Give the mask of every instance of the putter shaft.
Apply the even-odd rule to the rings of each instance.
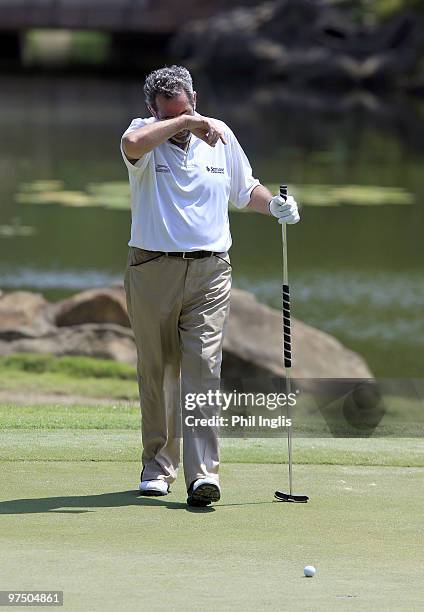
[[[291,383],[290,372],[292,360],[291,341],[290,306],[290,299],[288,275],[287,238],[286,224],[282,222],[282,246],[283,268],[283,286],[282,295],[283,317],[283,355],[285,371],[286,393],[287,399],[291,392]],[[293,495],[293,488],[292,463],[292,441],[291,424],[287,429],[288,459],[289,494],[279,491],[275,492],[274,497],[280,501],[299,503],[306,503],[309,498],[305,495]],[[280,185],[280,196],[286,200],[288,191],[286,185]],[[289,401],[287,404],[287,417],[291,420],[291,413]]]

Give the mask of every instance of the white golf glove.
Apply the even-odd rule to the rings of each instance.
[[[281,224],[284,223],[293,224],[297,223],[300,219],[297,203],[293,196],[288,196],[286,200],[279,195],[272,198],[269,203],[269,209],[271,214],[279,220],[277,221]]]

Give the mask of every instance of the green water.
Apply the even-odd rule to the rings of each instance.
[[[308,109],[233,93],[215,93],[203,83],[198,89],[200,112],[221,118],[232,126],[249,157],[257,177],[266,184],[283,181],[300,190],[304,187],[353,185],[401,189],[409,202],[373,205],[369,202],[303,206],[301,223],[289,229],[289,268],[293,315],[332,334],[365,357],[374,373],[379,376],[422,377],[424,358],[424,296],[422,231],[424,220],[422,164],[424,135],[422,109],[418,102],[397,104],[379,113],[321,105]],[[83,289],[123,281],[130,227],[130,211],[98,207],[71,207],[54,204],[27,204],[14,201],[23,184],[38,180],[62,180],[66,190],[86,190],[88,184],[127,180],[127,172],[119,153],[119,138],[133,117],[144,116],[140,83],[33,77],[2,77],[1,81],[0,122],[3,145],[0,160],[0,287],[6,291],[21,289],[38,291],[54,301]],[[259,299],[278,308],[280,298],[281,266],[280,226],[272,219],[256,214],[231,213],[233,285],[253,291]]]

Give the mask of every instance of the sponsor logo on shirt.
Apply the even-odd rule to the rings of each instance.
[[[220,167],[206,166],[207,171],[211,173],[222,174],[224,174],[224,168],[222,167]]]
[[[170,168],[165,164],[156,164],[155,169],[157,173],[168,173],[170,172]]]

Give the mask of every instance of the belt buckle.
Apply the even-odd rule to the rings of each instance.
[[[183,252],[183,259],[195,259],[195,257],[188,257],[186,254],[190,252]]]

